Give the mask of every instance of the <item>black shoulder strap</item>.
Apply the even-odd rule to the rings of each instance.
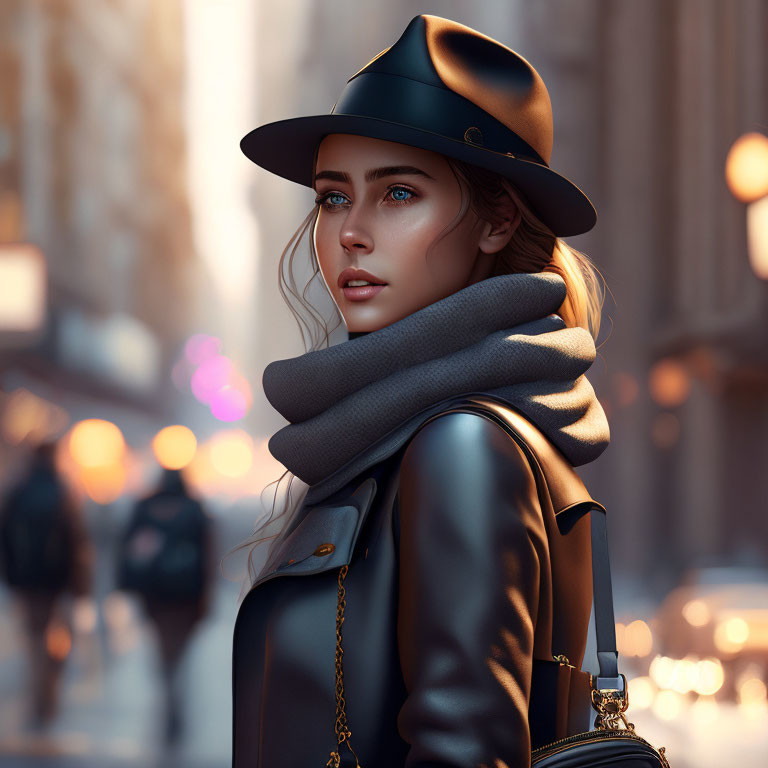
[[[622,690],[624,685],[618,670],[618,652],[616,647],[615,624],[606,518],[607,514],[605,508],[596,504],[590,508],[594,614],[599,674],[596,681],[596,688]],[[465,401],[451,406],[426,420],[422,426],[432,419],[449,412],[462,412],[477,413],[500,425],[520,446],[525,452],[534,471],[544,479],[542,472],[533,450],[519,433],[506,421],[477,401]]]

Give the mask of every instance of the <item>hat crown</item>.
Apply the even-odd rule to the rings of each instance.
[[[348,83],[364,73],[375,72],[404,77],[456,93],[474,104],[511,130],[533,148],[546,163],[550,162],[553,143],[553,122],[550,98],[542,78],[529,62],[510,48],[471,28],[449,19],[421,13],[414,17],[396,42],[381,52],[349,78]]]
[[[308,187],[314,187],[318,150],[324,137],[333,134],[358,135],[420,148],[496,173],[514,185],[523,201],[554,234],[561,237],[588,231],[596,224],[596,211],[586,195],[575,184],[549,167],[553,137],[551,101],[543,80],[527,60],[503,44],[464,25],[442,17],[421,14],[413,18],[398,39],[350,77],[330,113],[278,120],[258,127],[241,139],[241,150],[255,163],[274,173]]]

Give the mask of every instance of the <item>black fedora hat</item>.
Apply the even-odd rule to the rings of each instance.
[[[333,133],[362,135],[427,149],[496,172],[508,179],[522,194],[536,214],[558,237],[586,233],[596,223],[596,212],[587,196],[573,183],[549,167],[553,137],[552,105],[544,82],[528,61],[505,45],[460,23],[424,13],[413,18],[397,42],[377,55],[350,78],[330,114],[291,118],[266,124],[249,132],[239,143],[244,154],[258,166],[287,179],[312,188],[317,149],[323,137]]]

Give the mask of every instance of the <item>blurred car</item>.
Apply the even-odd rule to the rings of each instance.
[[[664,600],[650,623],[653,639],[653,658],[660,655],[674,661],[719,660],[725,679],[719,691],[722,697],[737,698],[746,679],[768,681],[768,569],[748,567],[708,567],[689,571],[683,579],[684,583],[670,592]]]

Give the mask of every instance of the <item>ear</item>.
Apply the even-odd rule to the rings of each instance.
[[[489,221],[483,222],[483,227],[480,233],[480,239],[477,245],[483,253],[498,253],[511,239],[520,224],[520,209],[514,206],[511,218],[506,218],[499,224],[493,224]]]
[[[506,246],[519,225],[521,220],[521,215],[519,209],[515,206],[512,218],[506,218],[500,223],[495,225],[490,222],[485,221],[482,228],[478,246],[483,253],[490,254],[496,253]]]

